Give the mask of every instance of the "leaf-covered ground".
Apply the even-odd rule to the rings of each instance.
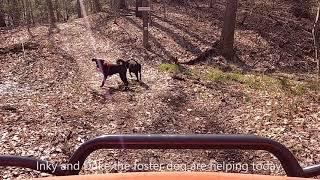
[[[150,29],[150,39],[151,49],[147,50],[142,47],[142,21],[134,16],[120,16],[114,24],[114,17],[110,11],[59,25],[52,34],[48,34],[48,28],[43,26],[31,28],[29,33],[26,29],[9,30],[1,31],[0,40],[0,106],[0,153],[5,154],[28,156],[53,162],[65,162],[81,143],[94,137],[108,134],[253,134],[271,138],[282,143],[291,150],[303,166],[320,163],[320,97],[312,74],[315,64],[312,59],[312,42],[308,27],[311,21],[304,19],[298,21],[307,25],[307,31],[293,22],[281,23],[260,12],[253,12],[243,24],[239,24],[236,35],[236,43],[238,58],[244,62],[242,64],[229,62],[220,56],[214,54],[193,65],[181,65],[185,70],[170,73],[160,67],[165,63],[171,63],[176,57],[180,63],[192,61],[211,48],[220,35],[222,12],[222,4],[217,3],[212,9],[202,6],[192,9],[174,7],[168,8],[166,18],[158,5]],[[260,163],[267,162],[280,163],[266,152],[225,151],[125,150],[102,150],[91,155],[87,163],[99,160],[106,164],[125,163],[133,164],[137,162],[144,163],[185,164],[200,163]],[[96,70],[91,57],[99,57],[113,63],[117,58],[135,58],[143,64],[142,83],[137,83],[134,78],[130,80],[130,91],[121,91],[121,80],[116,76],[109,78],[104,88],[99,88],[102,77]],[[47,176],[37,172],[12,168],[1,168],[0,174],[4,179]],[[269,170],[255,171],[251,168],[247,173],[276,174],[285,175],[282,170]],[[81,173],[121,172],[110,167],[103,170],[89,168]],[[240,23],[251,4],[245,2],[240,8],[238,18]],[[264,75],[255,73],[270,69],[274,70],[272,74]],[[242,71],[244,66],[248,66],[250,70],[246,74],[233,72]],[[222,67],[231,67],[231,72],[218,71]],[[236,168],[234,172],[245,172]],[[23,49],[20,42],[24,42]],[[175,76],[182,76],[181,80]],[[291,29],[285,26],[296,27]]]

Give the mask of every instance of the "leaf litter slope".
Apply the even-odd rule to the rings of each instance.
[[[68,23],[58,25],[59,31],[50,36],[46,35],[46,28],[40,27],[32,29],[33,37],[24,31],[12,32],[13,37],[27,37],[38,44],[38,49],[26,49],[26,57],[20,52],[8,52],[0,55],[2,64],[1,77],[1,141],[0,151],[6,154],[27,155],[54,162],[65,162],[80,143],[97,136],[105,134],[139,133],[146,134],[158,133],[163,134],[169,133],[186,134],[190,133],[229,134],[255,134],[275,139],[289,147],[304,165],[319,163],[319,110],[318,97],[308,93],[301,96],[289,96],[271,93],[267,91],[251,89],[237,83],[227,84],[213,81],[209,87],[193,81],[178,81],[167,74],[158,70],[158,65],[163,62],[167,62],[176,56],[180,59],[191,59],[210,46],[203,40],[195,39],[181,29],[171,25],[159,18],[155,18],[155,25],[151,30],[150,37],[152,48],[148,52],[141,47],[141,21],[131,17],[118,19],[117,24],[112,24],[113,20],[107,15],[101,14],[96,17],[88,18],[89,24],[83,19]],[[168,164],[217,163],[224,161],[232,163],[249,163],[267,160],[277,163],[269,154],[259,152],[255,153],[238,151],[161,151],[157,150],[135,151],[104,150],[93,154],[87,161],[100,160],[109,167],[101,170],[88,169],[81,173],[125,171],[110,166],[119,163],[159,163]],[[101,57],[111,63],[117,58],[135,58],[143,64],[143,80],[145,85],[141,85],[131,80],[130,91],[124,92],[117,86],[122,83],[117,76],[109,78],[104,88],[99,87],[102,79],[91,60],[92,56]],[[1,173],[4,177],[26,177],[30,176],[29,170],[22,171],[6,167]],[[191,28],[199,28],[202,23],[198,24],[196,19],[188,18],[188,24],[182,24],[184,16],[172,13],[171,16],[182,20],[177,22],[182,26],[194,24]],[[209,27],[198,30],[202,34],[216,34]],[[14,43],[11,38],[4,38],[7,43],[2,45],[5,48]],[[266,174],[279,174],[283,171],[266,171],[257,171]],[[34,177],[45,175],[34,172],[30,174]],[[193,68],[204,69],[206,65],[198,65]],[[213,41],[217,37],[210,37],[208,41]],[[234,172],[243,172],[245,169],[238,169]],[[126,171],[136,171],[132,168]]]

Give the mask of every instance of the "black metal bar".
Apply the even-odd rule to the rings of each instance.
[[[46,173],[58,176],[64,175],[65,173],[60,165],[55,164],[47,162],[47,161],[38,160],[28,157],[16,156],[12,156],[8,155],[6,156],[0,156],[0,166],[10,166],[23,168],[27,168],[45,173]]]
[[[265,150],[276,156],[279,160],[283,168],[288,176],[297,177],[303,177],[304,175],[303,170],[293,155],[285,146],[275,141],[265,138],[255,136],[235,135],[109,135],[98,137],[84,143],[78,148],[69,161],[70,164],[78,164],[82,167],[87,157],[94,151],[100,149],[231,149],[254,150]],[[79,171],[68,171],[67,175],[74,175],[79,173]]]
[[[320,165],[311,166],[303,169],[301,167],[291,152],[283,145],[275,141],[265,138],[255,136],[237,135],[108,135],[95,138],[84,143],[79,147],[69,160],[68,165],[77,165],[80,167],[76,170],[66,171],[63,166],[47,162],[48,161],[36,160],[30,157],[10,156],[0,156],[0,166],[12,166],[26,168],[59,176],[66,175],[78,175],[87,157],[94,151],[100,149],[231,149],[254,150],[264,150],[270,152],[278,158],[288,176],[297,177],[311,177],[320,175]]]
[[[320,174],[320,164],[318,165],[311,166],[304,168],[303,167],[304,177],[308,178],[311,177],[319,176]]]

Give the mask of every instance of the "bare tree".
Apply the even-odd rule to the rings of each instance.
[[[3,11],[1,9],[0,11],[0,27],[5,27],[6,25],[5,20],[5,16]]]
[[[0,0],[0,27],[5,27],[6,25],[5,18],[5,14],[3,6],[4,6],[3,2],[4,4],[3,0]]]
[[[126,9],[127,8],[126,1],[127,0],[118,0],[120,1],[119,6],[120,9]]]
[[[20,1],[21,5],[22,13],[23,24],[27,26],[28,28],[30,25],[30,19],[28,15],[27,4],[28,3],[24,0],[22,0]]]
[[[69,19],[69,10],[68,5],[70,4],[67,4],[67,0],[63,0],[63,4],[65,13],[65,17],[64,15],[65,19],[64,21],[70,20]]]
[[[49,19],[51,27],[52,26],[54,26],[56,21],[54,13],[53,5],[52,0],[46,0],[47,5],[49,14]]]
[[[164,18],[168,17],[167,16],[167,13],[166,0],[162,0],[161,3],[163,4],[163,8]]]
[[[61,5],[59,1],[60,0],[55,0],[55,5],[54,10],[55,8],[56,18],[57,18],[56,21],[59,22],[63,21],[64,19],[64,18],[61,12]]]
[[[318,5],[316,18],[314,24],[312,31],[314,43],[315,55],[315,59],[317,63],[317,68],[316,66],[317,72],[317,80],[319,84],[320,68],[320,63],[318,57],[318,48],[319,48],[317,40],[319,39],[319,29],[320,31],[319,23],[320,7],[320,2]]]
[[[210,0],[210,2],[209,7],[212,8],[213,8],[213,6],[215,2],[215,0]]]
[[[10,6],[11,17],[13,22],[12,22],[14,26],[18,26],[20,24],[21,16],[21,12],[22,12],[20,8],[19,3],[17,0],[9,0],[11,1],[7,1],[9,2],[11,7]]]
[[[39,10],[38,13],[39,13],[37,17],[37,19],[39,23],[43,23],[44,21],[47,22],[48,18],[46,18],[47,13],[45,13],[46,11],[45,12],[43,7],[42,9],[43,4],[46,4],[41,0],[34,0],[35,8]]]
[[[140,11],[138,11],[138,7],[142,7],[142,0],[136,0],[136,5],[135,9],[136,7],[135,11],[136,10],[135,14],[136,12],[136,17],[142,17],[142,12]]]
[[[100,0],[93,0],[94,12],[101,12],[102,9],[101,5]]]
[[[111,4],[112,8],[117,9],[127,9],[127,5],[126,0],[111,0]]]
[[[35,25],[35,21],[34,17],[33,8],[31,0],[26,0],[27,15],[28,23],[28,24],[32,24],[33,26]]]
[[[84,16],[82,12],[82,10],[81,3],[83,2],[79,2],[83,0],[77,0],[76,4],[77,8],[76,7],[77,10],[78,18],[83,18]]]
[[[143,21],[143,46],[147,48],[149,47],[149,28],[148,30],[149,26],[149,11],[144,10],[146,11],[142,11]],[[143,4],[142,2],[143,7],[149,7],[150,3],[149,5],[149,0],[142,0]]]
[[[228,0],[227,3],[227,4],[224,17],[223,29],[222,30],[220,42],[221,42],[222,54],[226,57],[232,57],[234,52],[233,50],[234,40],[234,34],[235,30],[236,18],[237,6],[238,0]]]

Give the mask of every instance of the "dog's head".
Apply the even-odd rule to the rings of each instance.
[[[115,62],[119,65],[122,65],[126,67],[127,69],[129,64],[127,60],[119,59]]]
[[[104,60],[95,58],[93,58],[92,61],[96,63],[96,68],[100,68],[100,65],[101,67],[104,63]]]
[[[93,58],[92,61],[94,61],[96,63],[96,67],[97,71],[102,72],[103,70],[104,60],[100,59]]]

